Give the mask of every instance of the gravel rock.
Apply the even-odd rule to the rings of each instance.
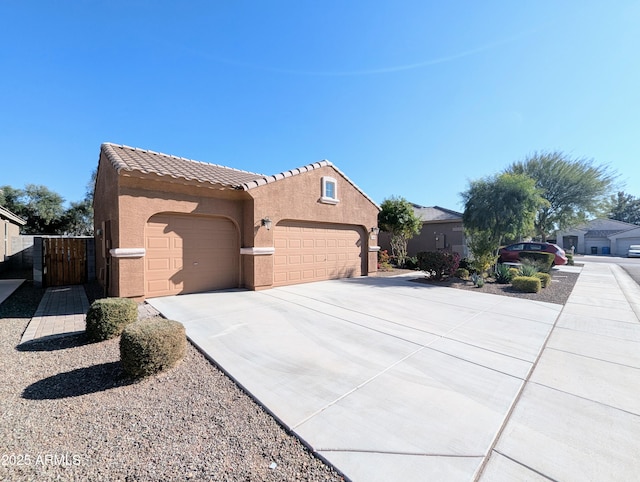
[[[0,390],[0,480],[65,480],[110,481],[183,480],[274,481],[290,480],[333,481],[343,480],[339,474],[316,457],[298,440],[279,425],[275,420],[190,344],[183,361],[173,369],[135,383],[123,377],[119,359],[119,338],[91,344],[81,335],[62,337],[16,347],[29,318],[0,318],[0,357],[3,369]]]
[[[569,272],[557,271],[552,273],[552,281],[550,285],[537,293],[525,293],[517,291],[509,284],[499,284],[491,279],[487,280],[482,288],[475,287],[471,281],[467,281],[456,278],[449,278],[439,281],[431,280],[424,276],[411,280],[419,283],[470,290],[481,293],[493,294],[512,297],[564,305],[567,301],[577,281],[579,274]]]

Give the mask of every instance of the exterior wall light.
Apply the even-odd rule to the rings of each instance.
[[[268,218],[270,217],[266,217],[261,220],[261,225],[265,227],[268,230],[270,230],[272,226],[272,221]]]
[[[379,233],[380,229],[377,227],[371,227],[371,229],[370,230],[373,235],[377,236]]]

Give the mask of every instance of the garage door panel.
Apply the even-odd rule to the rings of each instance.
[[[147,224],[145,236],[147,249],[145,268],[145,295],[151,297],[237,287],[239,280],[239,250],[238,235],[234,225],[229,219],[222,218],[182,215],[155,215]]]
[[[156,259],[148,259],[147,262],[147,269],[150,270],[165,270],[169,269],[170,264],[169,266],[170,260],[167,258],[160,258]]]
[[[148,282],[148,288],[152,291],[159,292],[169,290],[169,281],[167,280],[152,280]]]
[[[147,248],[150,249],[163,249],[161,248],[169,249],[169,240],[164,238],[154,236],[152,237],[148,237],[147,240]]]
[[[363,232],[359,227],[344,225],[327,225],[297,222],[286,222],[276,225],[274,232],[274,246],[276,250],[274,257],[274,285],[283,285],[296,283],[362,275],[364,257],[362,251],[363,241]]]

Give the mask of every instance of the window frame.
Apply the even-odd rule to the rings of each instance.
[[[323,176],[322,179],[321,195],[320,202],[327,204],[337,204],[340,202],[338,198],[338,184],[336,179],[332,177],[328,176]],[[333,196],[329,196],[327,190],[328,185],[333,185]]]

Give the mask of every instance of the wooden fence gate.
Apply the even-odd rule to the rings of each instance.
[[[86,239],[62,238],[43,238],[43,281],[45,287],[84,284],[87,280],[87,265]]]

